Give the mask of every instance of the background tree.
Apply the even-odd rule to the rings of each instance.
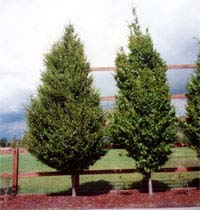
[[[1,138],[0,141],[0,147],[6,147],[10,146],[10,143],[9,143],[7,138]]]
[[[185,130],[185,132],[189,139],[192,145],[196,150],[198,154],[199,158],[200,156],[200,47],[199,49],[198,58],[196,63],[197,65],[197,67],[194,74],[189,82],[187,86],[188,95],[187,96],[187,104],[186,109],[188,117],[188,121],[184,124]],[[199,43],[199,48],[200,46],[200,41]]]
[[[130,33],[128,44],[129,52],[126,54],[122,48],[118,53],[116,59],[116,72],[115,79],[119,89],[116,101],[116,107],[110,120],[109,132],[112,138],[126,148],[130,156],[136,160],[136,166],[148,181],[150,195],[153,194],[151,176],[152,172],[158,171],[160,167],[166,162],[171,151],[171,143],[173,143],[175,135],[174,128],[176,119],[174,110],[171,105],[170,98],[170,92],[166,77],[167,66],[155,49],[153,48],[153,44],[150,35],[146,29],[146,33],[142,33],[134,10],[135,21],[129,25]]]
[[[12,148],[19,148],[21,145],[21,139],[18,139],[16,135],[14,135],[12,139],[12,141],[10,145]]]
[[[39,87],[37,96],[32,98],[30,104],[27,108],[27,120],[28,130],[26,136],[28,140],[28,150],[41,161],[49,166],[68,173],[72,174],[72,195],[76,195],[76,183],[79,174],[82,170],[86,169],[104,154],[103,138],[104,132],[104,117],[103,112],[100,106],[100,98],[99,94],[92,86],[93,78],[89,75],[90,67],[84,54],[83,46],[75,32],[73,26],[70,25],[65,28],[64,34],[61,40],[54,44],[50,52],[46,54],[45,59],[46,70],[44,72],[41,79],[42,83]]]

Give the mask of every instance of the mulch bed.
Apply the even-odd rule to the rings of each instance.
[[[92,194],[85,195],[81,195],[76,197],[72,197],[68,195],[19,195],[6,201],[2,199],[0,201],[0,209],[8,210],[17,209],[21,210],[26,209],[55,209],[80,209],[103,208],[125,208],[164,207],[183,207],[200,206],[200,190],[196,189],[174,189],[169,191],[161,192],[155,192],[151,198],[147,193],[143,193],[137,190],[123,190],[111,191],[108,193],[96,195]]]

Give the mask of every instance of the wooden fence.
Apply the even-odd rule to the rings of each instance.
[[[195,69],[197,67],[196,64],[178,64],[176,65],[172,64],[174,65],[169,65],[167,66],[168,70],[187,69]],[[91,71],[96,72],[105,72],[116,71],[116,67],[93,67],[92,66]],[[171,98],[174,99],[184,99],[188,96],[185,94],[171,94]],[[104,96],[100,98],[102,99],[100,100],[105,101],[115,101],[115,97],[113,96]]]
[[[13,194],[17,194],[18,188],[18,179],[21,178],[39,177],[46,176],[55,176],[68,175],[72,175],[65,172],[56,171],[54,172],[33,172],[19,173],[19,152],[23,152],[26,150],[20,149],[14,149],[8,148],[10,149],[1,149],[0,153],[0,155],[2,151],[6,153],[6,154],[11,153],[13,154],[13,168],[12,173],[1,173],[0,171],[0,177],[5,178],[9,177],[12,178],[12,188]],[[107,169],[105,170],[85,170],[80,173],[80,175],[88,175],[107,174],[113,174],[128,173],[132,173],[139,172],[135,169]],[[200,169],[199,167],[177,167],[179,168],[173,167],[175,168],[161,168],[159,172],[182,172],[195,171],[199,171]],[[195,69],[197,66],[194,64],[182,64],[178,65],[167,65],[168,69]],[[105,71],[116,71],[116,67],[94,67],[90,69],[92,70],[90,71],[96,71],[100,72]],[[186,94],[173,94],[172,93],[171,98],[176,99],[182,99],[186,98]],[[111,101],[115,100],[115,96],[105,96],[100,98],[103,101]]]
[[[12,180],[12,191],[13,195],[16,195],[18,190],[18,179],[21,178],[41,177],[48,176],[56,176],[71,175],[71,174],[64,172],[59,171],[47,172],[25,172],[19,173],[19,154],[20,152],[24,152],[27,150],[21,149],[23,150],[16,148],[18,149],[10,149],[8,150],[12,153],[13,157],[13,168],[12,173],[0,173],[0,177],[3,178],[11,178]],[[136,169],[104,169],[102,170],[85,170],[80,173],[80,175],[92,175],[111,174],[120,174],[135,173],[139,171]],[[200,171],[200,167],[172,167],[170,168],[162,168],[157,172],[155,173],[164,172],[168,172],[172,173],[177,172],[183,172]],[[4,149],[6,151],[9,149]],[[7,152],[5,153],[8,154]]]

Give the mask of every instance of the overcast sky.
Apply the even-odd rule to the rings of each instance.
[[[148,27],[155,46],[165,60],[168,64],[189,63],[194,63],[197,55],[197,44],[193,37],[200,37],[200,0],[93,0],[10,0],[0,0],[0,105],[0,113],[17,112],[25,102],[30,93],[33,93],[37,86],[40,78],[40,74],[43,69],[43,54],[49,50],[52,44],[62,36],[64,27],[68,23],[74,24],[76,30],[85,46],[85,51],[91,66],[114,66],[115,55],[120,46],[126,46],[128,33],[127,25],[132,19],[132,8],[136,7],[140,25],[144,29]]]

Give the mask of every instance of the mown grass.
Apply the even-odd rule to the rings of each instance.
[[[132,174],[124,174],[102,175],[83,175],[80,177],[81,191],[107,190],[116,189],[120,189],[141,188],[143,183],[141,182],[142,178],[142,175],[138,173]],[[53,177],[46,177],[24,178],[19,178],[19,193],[50,193],[63,192],[70,189],[71,183],[70,176],[57,176]],[[153,176],[154,184],[158,187],[174,187],[189,186],[198,185],[198,181],[200,178],[199,172],[181,172],[179,173],[155,173]],[[106,169],[135,168],[135,161],[131,158],[127,156],[127,151],[120,149],[113,149],[108,151],[108,153],[94,164],[90,169]],[[174,148],[172,153],[168,161],[163,167],[169,167],[186,166],[184,167],[200,166],[199,160],[195,151],[187,147],[181,148]],[[24,153],[20,154],[19,165],[19,172],[47,171],[53,171],[55,170],[36,160],[30,153]],[[0,155],[0,172],[12,172],[12,155]]]

